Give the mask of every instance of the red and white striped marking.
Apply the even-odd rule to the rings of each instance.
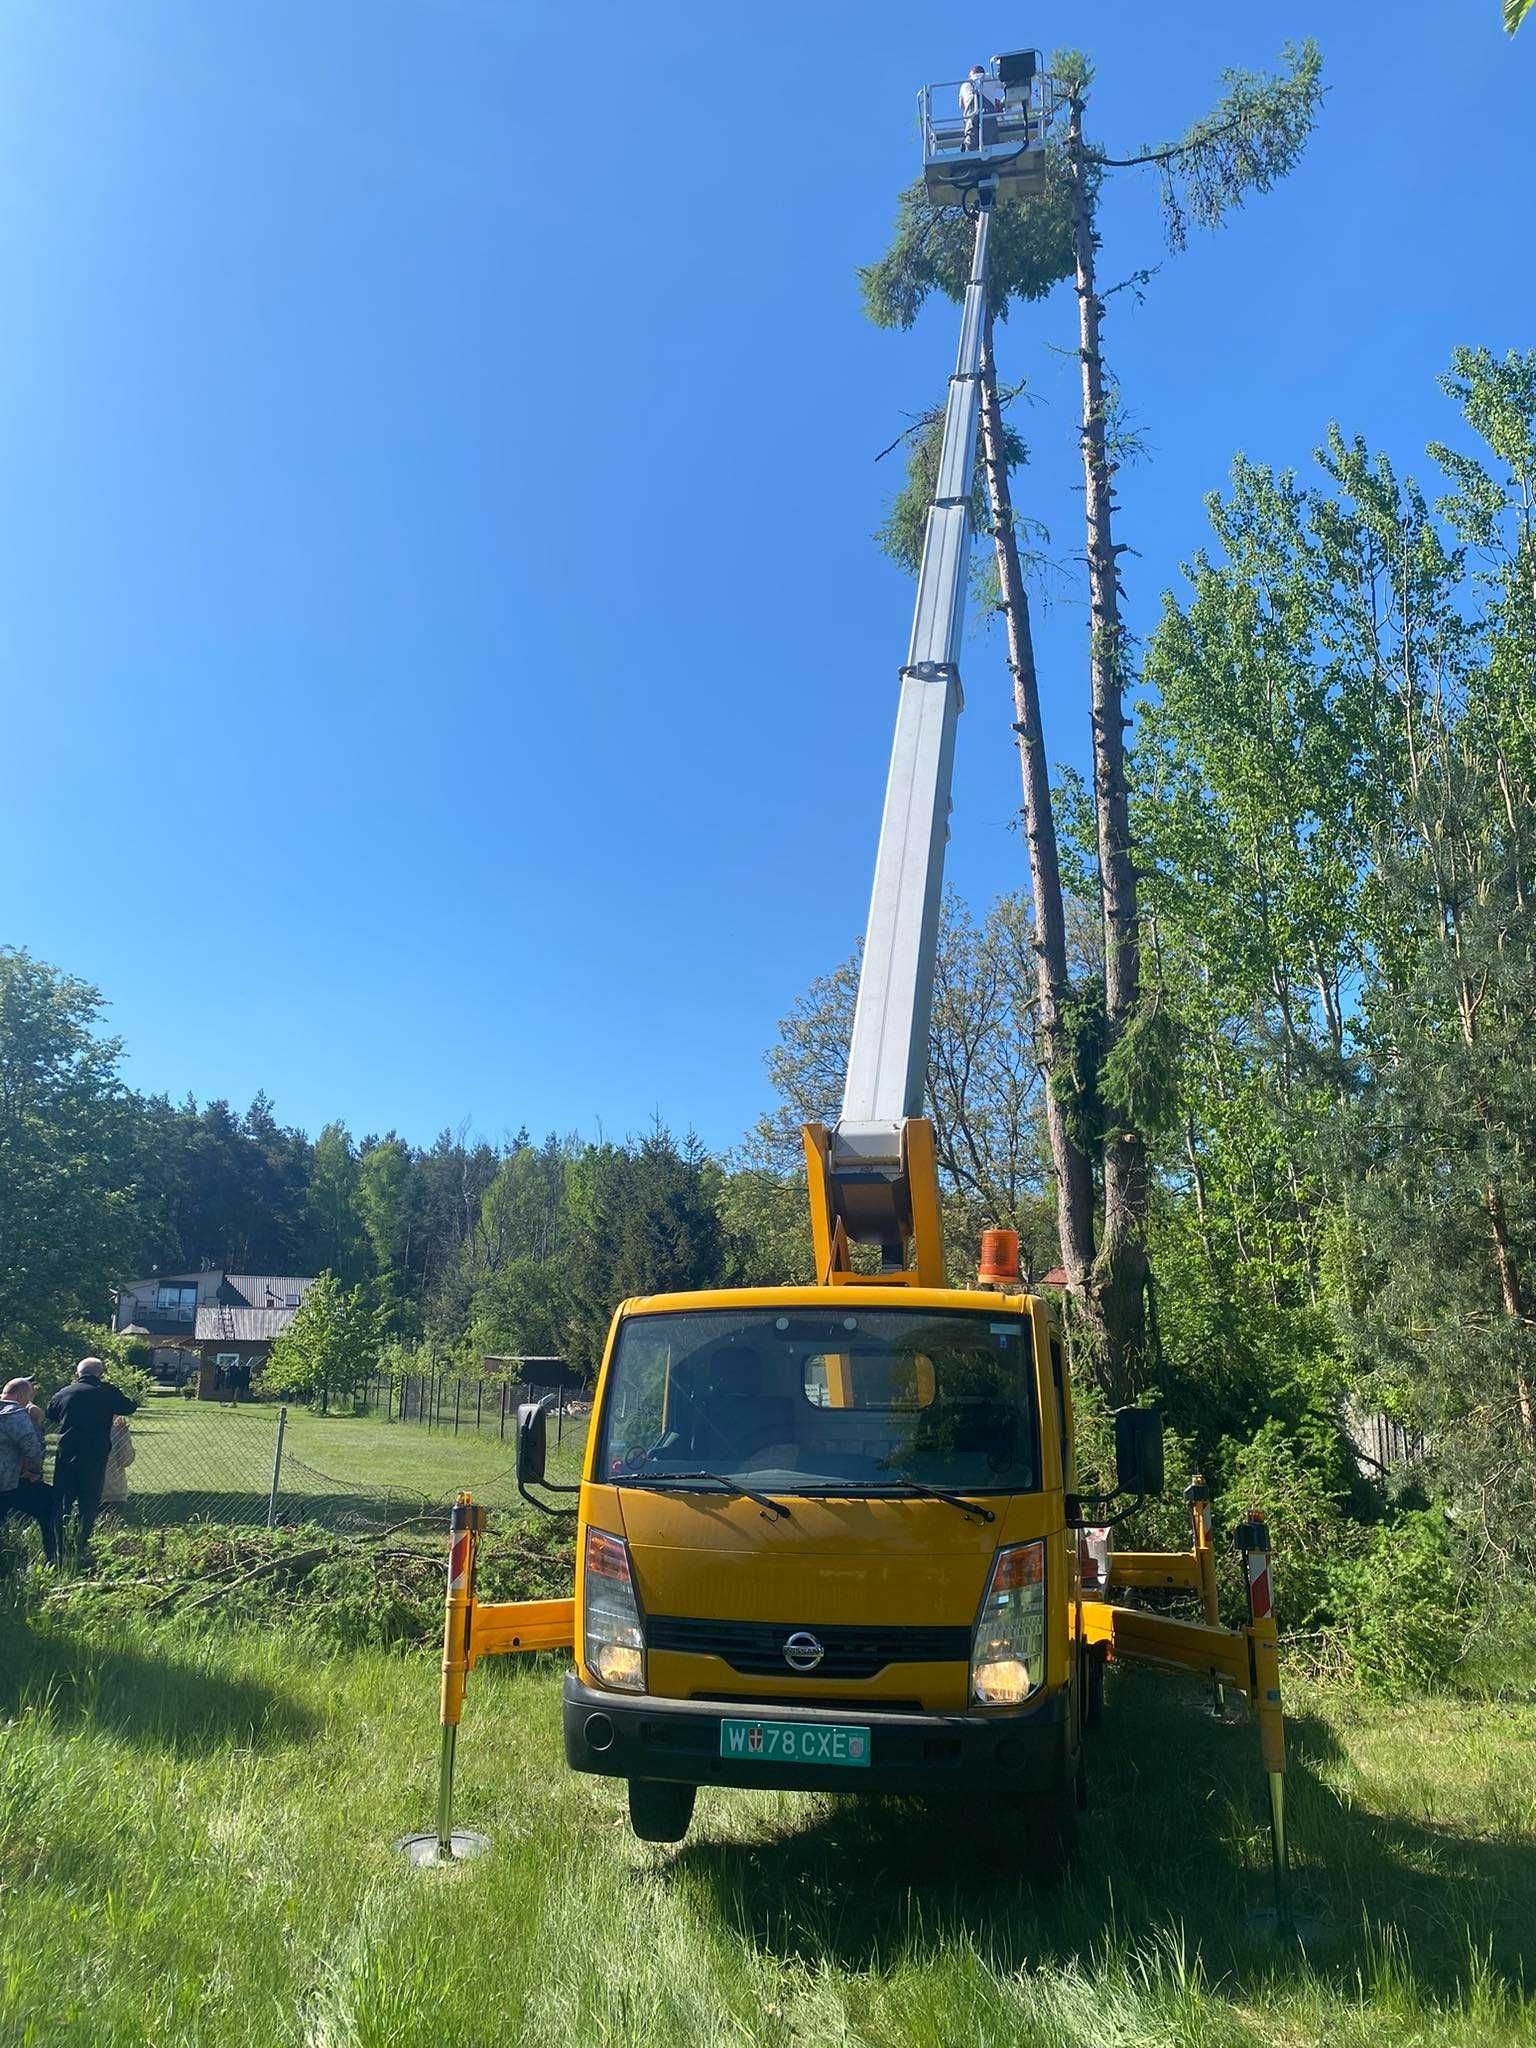
[[[1271,1613],[1272,1603],[1268,1553],[1261,1551],[1252,1551],[1247,1554],[1248,1595],[1251,1620],[1266,1619]]]
[[[463,1590],[467,1582],[470,1547],[470,1535],[467,1530],[453,1535],[451,1546],[449,1569],[449,1593]]]

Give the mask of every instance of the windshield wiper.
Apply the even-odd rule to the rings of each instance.
[[[960,1510],[968,1516],[989,1524],[997,1518],[993,1511],[956,1493],[932,1487],[903,1475],[891,1482],[856,1485],[852,1484],[802,1489],[805,1493],[826,1498],[894,1498],[913,1497],[936,1500]]]
[[[663,1491],[676,1487],[685,1487],[694,1482],[707,1481],[729,1494],[750,1500],[779,1518],[791,1518],[789,1509],[780,1502],[713,1471],[697,1471],[648,1475],[627,1475],[615,1481],[616,1485]]]

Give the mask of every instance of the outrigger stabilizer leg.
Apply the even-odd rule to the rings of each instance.
[[[459,1493],[451,1513],[440,1704],[440,1747],[436,1826],[433,1832],[408,1836],[396,1844],[416,1866],[446,1865],[484,1853],[489,1844],[485,1835],[452,1829],[453,1790],[457,1735],[471,1655],[471,1635],[476,1558],[479,1538],[486,1525],[486,1509],[474,1504],[468,1494]]]
[[[1284,1725],[1279,1680],[1278,1645],[1270,1578],[1270,1540],[1266,1522],[1253,1511],[1234,1531],[1234,1542],[1242,1557],[1249,1623],[1247,1632],[1252,1669],[1251,1699],[1258,1725],[1261,1759],[1268,1779],[1275,1914],[1277,1925],[1288,1930],[1292,1927],[1284,1789],[1285,1757]]]
[[[477,1598],[476,1581],[479,1541],[487,1526],[486,1510],[461,1491],[451,1512],[440,1697],[440,1743],[436,1825],[434,1831],[405,1837],[395,1845],[420,1867],[451,1864],[479,1855],[490,1846],[487,1837],[451,1826],[457,1737],[468,1675],[483,1656],[571,1649],[573,1643],[574,1607],[572,1598],[511,1602],[484,1602]]]
[[[1233,1536],[1243,1560],[1247,1626],[1231,1630],[1220,1625],[1208,1488],[1197,1478],[1184,1495],[1192,1515],[1193,1546],[1186,1552],[1114,1552],[1110,1558],[1109,1589],[1183,1591],[1198,1594],[1205,1617],[1199,1622],[1101,1598],[1082,1599],[1080,1629],[1088,1644],[1105,1646],[1110,1657],[1166,1671],[1205,1676],[1218,1694],[1245,1698],[1257,1723],[1260,1753],[1268,1784],[1275,1925],[1290,1935],[1299,1932],[1289,1894],[1285,1788],[1286,1748],[1279,1672],[1278,1641],[1271,1590],[1269,1529],[1261,1514],[1252,1510]]]

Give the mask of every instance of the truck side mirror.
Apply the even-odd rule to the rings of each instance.
[[[545,1409],[540,1401],[520,1404],[517,1412],[516,1475],[519,1488],[544,1483],[547,1459],[547,1438]]]
[[[1116,1487],[1119,1492],[1144,1497],[1161,1495],[1164,1485],[1164,1457],[1163,1434],[1160,1411],[1149,1408],[1125,1407],[1114,1412]]]

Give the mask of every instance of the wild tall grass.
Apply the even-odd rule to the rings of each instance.
[[[1298,1697],[1290,1778],[1299,1891],[1319,1930],[1303,1947],[1278,1944],[1247,1921],[1268,1895],[1261,1789],[1251,1730],[1213,1724],[1199,1696],[1140,1680],[1113,1687],[1076,1869],[1056,1891],[1040,1892],[980,1841],[971,1816],[849,1800],[704,1792],[690,1839],[677,1850],[647,1849],[630,1838],[616,1785],[568,1775],[559,1756],[557,1667],[492,1663],[476,1672],[460,1746],[459,1817],[492,1837],[490,1857],[452,1872],[412,1872],[390,1844],[429,1820],[435,1776],[434,1673],[427,1659],[358,1652],[325,1658],[279,1634],[114,1623],[111,1639],[16,1617],[0,1622],[1,2039],[8,2048],[416,2048],[522,2043],[865,2043],[904,2048],[1163,2044],[1516,2044],[1536,2034],[1536,1710],[1524,1703],[1448,1699],[1388,1705],[1344,1692]]]

